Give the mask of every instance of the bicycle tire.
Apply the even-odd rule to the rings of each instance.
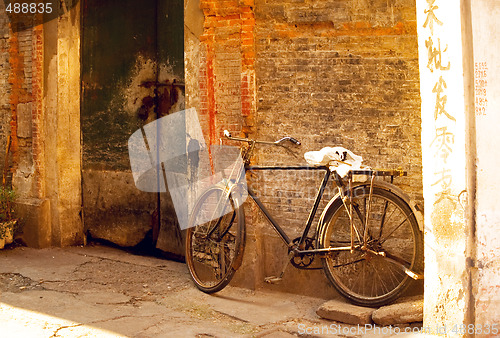
[[[369,196],[369,186],[359,186],[352,189],[353,203],[354,243],[356,249],[352,251],[335,251],[322,256],[323,267],[327,277],[339,293],[357,305],[375,307],[387,304],[393,301],[405,291],[412,281],[400,264],[417,273],[422,269],[423,259],[423,245],[422,236],[415,217],[405,201],[392,192],[377,187],[373,188],[370,211],[368,222],[368,248],[376,252],[383,252],[386,257],[363,250],[360,246],[363,242],[364,221],[366,214]],[[349,217],[346,207],[339,197],[326,211],[318,239],[318,248],[339,247],[349,247],[351,243],[351,231]]]
[[[197,288],[206,293],[218,292],[228,285],[242,261],[245,243],[245,228],[243,207],[234,193],[228,196],[224,188],[215,186],[202,194],[194,206],[186,236],[186,262],[192,278]],[[207,238],[208,232],[213,229],[211,235]],[[228,212],[219,212],[223,209]],[[214,214],[219,216],[213,218]]]

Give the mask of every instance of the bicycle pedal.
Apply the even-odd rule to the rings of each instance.
[[[271,277],[265,277],[264,279],[266,283],[273,284],[281,282],[282,278],[274,276],[269,276]]]

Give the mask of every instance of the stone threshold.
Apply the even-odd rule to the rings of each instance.
[[[392,304],[378,308],[371,308],[354,305],[342,300],[331,300],[324,303],[317,309],[316,313],[322,318],[347,324],[360,325],[377,324],[375,325],[385,326],[403,324],[409,324],[423,321],[423,296],[414,296],[412,297],[403,298]]]

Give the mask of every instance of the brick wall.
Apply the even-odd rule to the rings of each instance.
[[[8,80],[10,70],[8,46],[9,32],[9,21],[5,11],[5,6],[4,2],[0,2],[0,174],[2,174],[4,169],[4,162],[7,137],[10,133],[10,121],[11,119],[9,97],[10,98],[11,87]]]
[[[7,135],[12,135],[10,154],[11,162],[9,174],[12,178],[18,197],[23,198],[33,198],[40,197],[43,193],[43,185],[39,175],[42,168],[43,148],[41,139],[43,135],[40,129],[42,112],[43,93],[42,89],[43,75],[43,25],[34,26],[34,22],[41,22],[42,16],[14,16],[9,20],[2,9],[2,17],[0,25],[0,30],[2,34],[1,55],[6,59],[2,64],[2,89],[0,93],[2,98],[1,105],[2,113],[1,124],[2,128],[0,132],[2,157],[5,153],[5,143]]]
[[[278,148],[260,147],[254,161],[259,164],[304,164],[303,153],[327,146],[343,146],[362,156],[368,165],[378,168],[394,168],[401,166],[409,172],[409,177],[398,179],[398,185],[417,200],[422,201],[419,82],[415,8],[415,0],[345,0],[323,1],[318,0],[232,1],[203,0],[199,2],[205,16],[204,32],[201,38],[200,97],[201,120],[209,142],[217,143],[223,128],[238,134],[270,140],[290,134],[304,143],[297,151],[297,158]],[[322,176],[314,172],[278,172],[253,175],[250,183],[278,220],[282,222],[292,238],[300,234]],[[254,285],[261,285],[260,280],[264,276],[278,273],[284,260],[277,257],[286,251],[276,235],[252,206],[247,210],[250,251],[255,250],[245,262],[247,270],[253,270]],[[288,291],[299,291],[301,283],[292,283],[293,278],[304,281],[308,280],[305,274],[293,272],[284,286]],[[237,278],[241,284],[249,285],[248,278]],[[326,198],[334,193],[330,184]]]
[[[302,155],[305,151],[318,150],[324,146],[341,145],[362,156],[367,164],[376,168],[395,168],[400,166],[409,171],[409,177],[398,181],[403,189],[419,200],[422,187],[421,175],[419,89],[418,60],[414,1],[292,1],[280,0],[271,2],[257,0],[255,6],[256,20],[257,135],[270,138],[288,134],[295,136],[303,142],[299,161],[303,162]],[[278,149],[264,149],[259,154],[259,162],[264,163],[297,161]],[[293,179],[288,185],[288,196],[300,196],[302,181]]]
[[[37,247],[56,245],[62,246],[82,243],[83,232],[80,215],[81,203],[80,136],[80,97],[80,57],[79,50],[80,40],[79,5],[67,11],[56,7],[54,11],[58,18],[41,25],[44,18],[41,14],[33,15],[13,16],[10,23],[7,17],[0,16],[0,36],[1,42],[0,57],[7,62],[2,62],[0,72],[7,85],[0,89],[0,107],[2,115],[0,122],[0,139],[4,140],[9,132],[12,138],[11,157],[12,184],[16,191],[17,198],[16,211],[22,223],[23,231],[23,239],[27,245]]]
[[[11,90],[9,94],[10,131],[12,139],[11,153],[13,164],[11,170],[13,174],[13,182],[19,198],[29,198],[40,197],[40,185],[36,178],[39,149],[37,149],[38,135],[36,131],[38,116],[40,114],[42,98],[41,87],[41,69],[43,61],[43,47],[36,41],[41,41],[41,28],[32,28],[34,17],[27,16],[14,19],[10,24],[8,35],[9,72],[8,79]]]
[[[284,135],[292,135],[303,142],[297,160],[282,150],[270,148],[262,149],[258,155],[258,163],[304,163],[303,152],[317,150],[325,146],[343,146],[362,156],[366,164],[376,168],[394,168],[401,166],[410,173],[408,178],[397,179],[397,183],[415,198],[422,201],[419,82],[415,6],[415,0],[370,1],[356,0],[328,1],[308,0],[298,1],[282,0],[272,1],[256,0],[255,7],[256,26],[255,33],[257,102],[256,123],[256,136],[271,140]],[[299,236],[321,179],[316,173],[286,172],[273,177],[271,173],[260,177],[262,181],[276,180],[274,186],[265,187],[264,183],[260,184],[263,200],[272,205],[271,210],[294,236]],[[276,238],[274,232],[265,226],[263,232],[267,238]],[[326,196],[332,196],[331,184]]]
[[[201,45],[200,52],[200,72],[199,76],[200,90],[200,110],[201,122],[210,143],[216,143],[225,128],[233,132],[238,132],[248,133],[252,126],[255,107],[255,76],[254,65],[255,61],[254,42],[254,30],[255,20],[252,8],[254,0],[225,0],[221,1],[209,0],[201,0],[200,5],[205,17],[203,34],[200,38]]]

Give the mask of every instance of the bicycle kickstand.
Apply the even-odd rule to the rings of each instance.
[[[278,283],[281,281],[285,271],[289,264],[291,260],[294,256],[294,252],[292,251],[288,254],[288,258],[279,276],[273,276],[265,277],[264,279],[266,283],[273,284]]]

